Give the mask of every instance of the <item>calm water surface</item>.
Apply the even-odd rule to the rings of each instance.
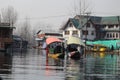
[[[90,53],[88,54],[83,58],[79,60],[75,60],[69,59],[65,61],[65,60],[56,59],[48,58],[44,50],[38,52],[38,51],[34,49],[31,49],[27,51],[29,52],[15,53],[13,53],[13,56],[7,55],[2,55],[4,54],[0,53],[0,77],[4,80],[120,80],[120,55],[116,54],[100,53]]]

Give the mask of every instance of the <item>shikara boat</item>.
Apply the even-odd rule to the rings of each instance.
[[[91,51],[96,52],[106,52],[110,50],[108,47],[98,44],[94,44],[91,49]]]
[[[59,58],[64,58],[64,48],[62,40],[59,39],[55,37],[50,37],[46,39],[46,41],[48,52],[48,57],[51,57],[56,59]]]
[[[83,54],[85,44],[78,38],[76,37],[69,37],[67,41],[67,43],[63,43],[60,39],[52,38],[48,38],[47,37],[46,42],[48,46],[48,57],[51,57],[56,59],[60,58],[64,59],[65,53],[65,51],[68,58],[76,59],[80,59],[80,58]],[[67,44],[67,46],[65,49],[63,45],[63,44]]]
[[[84,49],[85,45],[81,39],[77,37],[70,36],[67,41],[67,45],[68,57],[72,58],[73,59],[80,59],[80,58],[84,53]]]

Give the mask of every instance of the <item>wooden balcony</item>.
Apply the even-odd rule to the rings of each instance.
[[[12,38],[0,38],[0,42],[3,43],[11,43],[13,41]]]

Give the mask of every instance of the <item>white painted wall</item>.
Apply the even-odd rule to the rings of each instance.
[[[73,31],[76,30],[78,31],[78,37],[81,37],[80,34],[81,33],[80,30],[76,29],[73,25],[73,27],[68,27],[64,30],[71,32],[70,33],[69,35],[65,35],[65,31],[63,31],[63,37],[65,38],[69,38],[67,37],[72,36]]]
[[[82,29],[83,30],[88,30],[88,35],[86,36],[87,35],[82,35],[82,39],[88,38],[86,39],[90,40],[94,40],[96,37],[96,33],[95,29],[91,24],[89,28],[88,26],[87,29],[85,25]],[[94,32],[94,35],[91,35],[92,31]]]
[[[83,35],[82,34],[82,30],[86,30],[86,26],[85,26],[80,30],[75,28],[74,26],[70,27],[69,26],[68,24],[68,28],[67,26],[66,30],[71,32],[70,33],[69,35],[65,35],[65,31],[63,31],[63,37],[67,39],[69,36],[73,36],[72,35],[73,30],[77,30],[78,32],[78,37],[82,39],[83,39],[87,36]],[[96,38],[96,34],[95,29],[92,25],[92,23],[88,29],[87,27],[88,32],[87,39],[90,40],[94,40]],[[94,35],[91,35],[92,31],[94,31]]]

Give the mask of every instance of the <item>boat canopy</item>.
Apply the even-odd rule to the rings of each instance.
[[[85,45],[81,39],[77,37],[70,36],[67,41],[67,45],[74,44],[85,46]]]
[[[54,42],[61,42],[63,41],[55,37],[48,37],[46,40],[46,44],[48,45]]]
[[[120,40],[100,40],[96,41],[86,41],[86,44],[89,45],[100,44],[104,46],[109,47],[111,50],[111,48],[118,49],[120,48]]]

